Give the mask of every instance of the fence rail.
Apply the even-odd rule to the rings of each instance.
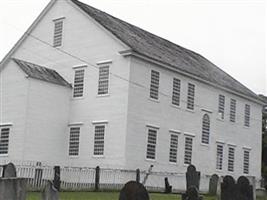
[[[96,178],[97,174],[96,172],[96,168],[80,167],[61,167],[60,170],[61,190],[72,191],[91,191],[96,189]],[[27,189],[30,191],[39,191],[44,188],[48,181],[53,181],[54,177],[54,167],[50,166],[32,165],[33,164],[26,165],[16,165],[17,176],[22,178],[26,178],[28,184]],[[167,177],[170,184],[174,192],[178,192],[185,191],[186,187],[186,178],[184,173],[179,173],[157,172],[151,171],[146,181],[145,186],[149,191],[163,192],[165,188],[164,178]],[[109,169],[101,168],[99,174],[99,179],[98,188],[101,190],[120,190],[126,182],[132,180],[136,180],[136,170],[113,169]],[[202,174],[200,180],[200,192],[208,192],[209,185],[209,181],[211,176]],[[140,182],[146,178],[148,171],[140,171]],[[0,165],[0,174],[2,174],[3,169]],[[256,182],[260,183],[260,179]]]

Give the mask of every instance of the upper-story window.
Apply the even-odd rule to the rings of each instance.
[[[219,95],[218,108],[218,112],[220,119],[224,119],[224,115],[225,103],[225,96],[223,95]]]
[[[208,115],[209,114],[205,114],[202,119],[202,140],[201,140],[203,144],[209,144],[210,130],[210,119]]]
[[[235,99],[231,99],[230,104],[230,120],[231,122],[235,122],[236,118],[236,100]]]
[[[9,146],[9,141],[10,127],[6,126],[2,126],[4,127],[0,127],[0,155],[6,155],[8,154]]]
[[[190,83],[188,83],[188,87],[187,100],[187,109],[194,110],[194,106],[195,90],[195,85]]]
[[[158,94],[159,92],[159,83],[160,73],[154,70],[151,70],[151,76],[150,91],[150,98],[158,100],[159,96]]]
[[[73,90],[73,96],[74,98],[78,97],[82,97],[83,96],[84,86],[84,75],[85,69],[81,68],[76,68],[78,69],[75,69],[74,81]]]
[[[250,105],[246,104],[245,106],[244,119],[244,125],[248,127],[250,126]]]
[[[108,94],[109,90],[109,65],[104,65],[99,67],[99,73],[98,90],[98,95],[101,95]]]
[[[179,79],[175,78],[173,78],[173,87],[172,100],[172,104],[178,106],[180,105],[180,93],[181,81]]]
[[[63,30],[63,18],[58,19],[54,20],[54,30],[53,45],[54,47],[58,47],[62,46]]]
[[[70,127],[69,145],[69,156],[78,156],[79,154],[79,143],[80,131],[80,127]]]
[[[244,150],[244,154],[243,157],[244,155],[243,160],[243,173],[245,174],[249,174],[249,164],[250,160],[249,162],[250,158],[249,160],[250,155],[250,151],[248,150]]]

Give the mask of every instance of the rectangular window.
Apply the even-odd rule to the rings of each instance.
[[[63,29],[63,20],[61,19],[57,19],[59,20],[54,20],[54,36],[53,45],[54,47],[58,47],[62,45]]]
[[[150,92],[150,98],[155,99],[157,100],[159,97],[158,92],[159,94],[159,80],[160,76],[159,72],[152,70],[151,73],[151,77]]]
[[[69,156],[78,156],[79,154],[79,141],[80,131],[80,127],[71,127],[70,129],[69,146]]]
[[[222,170],[223,162],[223,145],[219,144],[217,144],[216,160],[216,169],[221,170]]]
[[[73,95],[74,99],[76,97],[81,97],[83,96],[84,84],[84,71],[86,70],[82,69],[76,69],[75,72],[74,82],[73,89]]]
[[[178,141],[178,135],[174,133],[171,133],[170,138],[170,147],[169,158],[169,162],[171,162],[176,163],[177,161],[177,157]]]
[[[235,122],[236,114],[236,100],[235,99],[231,99],[230,104],[230,120],[231,122]]]
[[[180,86],[181,84],[179,79],[175,78],[173,78],[173,87],[172,100],[172,104],[178,106],[180,105]]]
[[[249,174],[249,156],[250,152],[248,150],[244,150],[244,154],[243,167],[243,173],[245,174]]]
[[[104,141],[105,129],[105,125],[95,125],[95,129],[94,146],[94,155],[104,155]]]
[[[157,130],[153,129],[148,129],[148,134],[147,145],[147,149],[146,158],[149,159],[155,159],[156,157],[156,148],[157,134]]]
[[[224,119],[224,115],[225,103],[225,96],[223,95],[219,95],[218,111],[219,114],[221,119]]]
[[[10,128],[8,127],[2,127],[2,128],[0,127],[1,132],[0,139],[0,154],[8,154],[9,144],[9,138]]]
[[[234,165],[235,153],[235,149],[233,147],[229,147],[228,150],[228,171],[233,172],[234,172]]]
[[[245,113],[244,117],[245,115],[244,120],[244,125],[248,127],[250,126],[250,105],[246,104],[245,107],[245,111],[244,115]]]
[[[98,90],[98,95],[108,94],[109,88],[109,66],[100,66],[99,69],[99,73]]]
[[[194,85],[190,83],[188,83],[188,87],[187,102],[187,109],[194,110],[194,106],[195,90],[195,85]]]
[[[191,137],[185,137],[185,145],[184,160],[184,164],[191,164],[192,158],[192,152],[193,138]]]

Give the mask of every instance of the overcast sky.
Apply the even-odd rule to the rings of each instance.
[[[256,93],[261,93],[267,95],[266,39],[266,5],[264,0],[80,0],[86,3],[162,37],[182,46],[201,54]],[[36,18],[50,0],[0,0],[0,61],[3,58]]]

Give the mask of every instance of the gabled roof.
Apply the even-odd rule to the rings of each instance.
[[[70,85],[63,77],[58,74],[55,70],[35,64],[29,62],[14,58],[12,58],[15,63],[26,73],[29,77],[41,80],[52,83],[68,87],[71,87],[71,83]]]
[[[174,70],[178,72],[182,71],[221,87],[222,87],[255,99],[259,99],[257,95],[239,82],[202,56],[192,51],[182,47],[169,41],[119,19],[112,16],[106,13],[81,2],[77,0],[70,0],[76,5],[120,40],[131,48],[135,52],[139,54],[171,67]]]

